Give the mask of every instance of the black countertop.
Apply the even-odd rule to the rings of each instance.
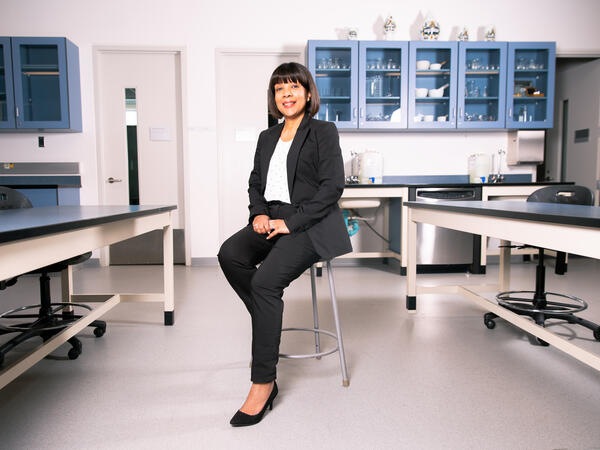
[[[408,187],[477,187],[484,186],[488,187],[493,186],[531,186],[562,185],[573,185],[575,182],[551,182],[513,182],[491,183],[414,183],[393,183],[371,184],[346,184],[345,189],[360,188],[384,188],[391,187],[389,188]]]
[[[164,212],[176,209],[176,206],[139,206],[135,205],[117,206],[88,206],[54,206],[20,209],[0,210],[0,243],[23,239],[82,228],[116,221],[126,218],[131,218]]]
[[[495,200],[491,201],[439,201],[434,203],[414,201],[403,202],[408,208],[416,208],[440,210],[472,214],[527,220],[588,227],[600,228],[600,207],[592,206],[536,202],[527,202],[511,200]]]

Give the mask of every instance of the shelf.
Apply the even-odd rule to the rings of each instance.
[[[416,72],[416,75],[428,76],[433,75],[448,75],[450,74],[450,70],[446,69],[442,69],[438,70],[420,70]]]
[[[544,96],[543,97],[537,96],[539,97],[527,97],[513,96],[513,100],[516,101],[523,101],[528,102],[541,100],[545,100],[548,98]]]
[[[329,101],[334,100],[339,100],[350,101],[350,97],[348,96],[327,96],[325,97],[321,96],[320,98],[322,101],[329,100]]]
[[[516,68],[515,73],[546,73],[548,72],[547,69],[517,69]]]
[[[401,97],[397,96],[388,96],[376,97],[372,97],[368,96],[367,98],[366,96],[366,100],[380,100],[378,101],[387,100],[392,100],[399,101]]]
[[[499,75],[499,70],[469,70],[464,73],[467,75]]]
[[[481,96],[483,97],[465,97],[465,100],[472,101],[497,101],[498,99],[498,97],[491,97],[489,96],[485,97]]]
[[[448,101],[449,99],[449,97],[420,97],[414,99],[418,102],[431,102]]]
[[[319,77],[327,77],[331,75],[350,75],[351,71],[351,69],[347,68],[349,69],[317,69],[316,72],[316,76]]]
[[[369,73],[381,73],[387,76],[401,76],[401,72],[397,69],[367,69],[366,72]]]
[[[58,76],[60,72],[56,71],[25,71],[21,73],[23,74],[21,75],[32,76]]]

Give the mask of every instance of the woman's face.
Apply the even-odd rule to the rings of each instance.
[[[300,83],[289,81],[288,82],[280,83],[274,85],[275,101],[278,109],[282,114],[285,119],[292,119],[296,118],[304,113],[307,101],[307,91]]]

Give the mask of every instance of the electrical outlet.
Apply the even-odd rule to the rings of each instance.
[[[39,136],[38,139],[38,147],[42,148],[45,147],[45,143],[44,136]]]

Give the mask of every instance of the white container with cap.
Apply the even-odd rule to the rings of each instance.
[[[381,154],[374,150],[367,150],[358,155],[358,173],[360,184],[381,184],[383,175],[383,159]]]
[[[468,163],[469,183],[484,183],[488,179],[490,172],[490,158],[488,154],[482,153],[477,153],[469,156]]]

